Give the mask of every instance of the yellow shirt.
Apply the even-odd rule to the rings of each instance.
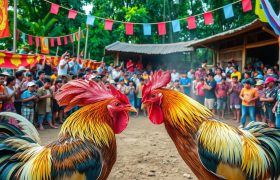
[[[255,106],[255,102],[257,101],[252,101],[249,103],[248,101],[251,99],[259,96],[257,91],[258,90],[254,88],[246,89],[248,88],[243,88],[240,93],[240,97],[241,96],[245,99],[242,101],[242,105],[247,106]]]
[[[237,72],[234,73],[234,71],[231,75],[231,78],[235,76],[237,76],[239,81],[240,79],[241,81],[241,74],[238,70]]]
[[[50,78],[54,80],[58,79],[56,78],[58,77],[54,74],[52,74]]]

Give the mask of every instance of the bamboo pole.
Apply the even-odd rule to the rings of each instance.
[[[56,52],[56,56],[58,56],[59,46],[57,46]]]
[[[77,60],[81,59],[80,58],[80,42],[81,36],[80,38],[81,33],[81,29],[79,26],[78,37],[78,41],[77,54]]]
[[[86,34],[86,39],[85,46],[84,55],[84,59],[86,59],[87,55],[87,51],[88,41],[88,37],[89,29],[87,25]]]
[[[14,0],[14,22],[13,29],[14,27],[13,32],[13,53],[16,53],[17,45],[17,41],[16,39],[17,33],[16,29],[17,31],[17,0]]]

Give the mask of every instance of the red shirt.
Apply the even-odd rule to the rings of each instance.
[[[205,93],[203,88],[204,86],[204,84],[200,83],[197,85],[197,92],[198,96],[205,96]]]
[[[227,95],[227,91],[229,90],[229,86],[226,84],[217,84],[216,87],[216,91],[220,98],[221,97],[226,97]]]
[[[136,67],[138,71],[142,71],[143,67],[142,63],[138,63],[137,62]]]
[[[129,61],[128,61],[126,65],[127,68],[129,72],[134,72],[134,63]]]

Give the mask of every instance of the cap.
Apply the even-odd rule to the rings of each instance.
[[[267,77],[265,81],[265,84],[267,84],[271,82],[275,82],[275,78],[271,77]]]
[[[10,76],[10,74],[6,71],[5,71],[1,73],[1,75],[8,76]]]
[[[35,86],[36,84],[33,82],[28,82],[27,87]]]
[[[28,69],[23,66],[20,66],[17,70],[17,72],[22,71],[27,71]]]
[[[27,72],[26,75],[27,76],[31,76],[34,75],[30,72]]]
[[[263,79],[263,75],[260,74],[256,76],[255,79]]]
[[[122,77],[120,77],[118,82],[124,81],[124,78]]]
[[[257,80],[256,86],[263,85],[264,83],[264,81],[263,80],[259,80],[258,82]]]

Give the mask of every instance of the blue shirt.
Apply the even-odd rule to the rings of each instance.
[[[70,67],[70,71],[73,75],[77,75],[77,73],[78,73],[81,68],[82,70],[82,66],[77,62],[70,61],[69,63]]]
[[[31,97],[35,95],[34,94],[28,90],[27,90],[23,92],[21,96],[21,99],[26,99]],[[34,101],[29,101],[28,102],[24,102],[22,103],[23,107],[24,105],[29,106],[33,106],[34,105]]]
[[[188,95],[190,94],[190,87],[192,86],[188,87],[184,87],[184,85],[188,85],[191,84],[191,79],[187,78],[181,78],[180,80],[180,84],[183,85],[184,91],[185,94]]]

